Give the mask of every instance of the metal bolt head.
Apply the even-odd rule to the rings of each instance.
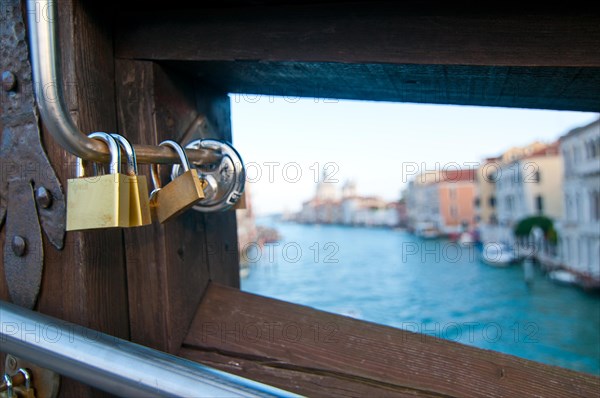
[[[16,358],[11,355],[7,355],[5,364],[9,372],[12,373],[16,372],[17,368],[17,362]]]
[[[26,244],[26,240],[22,236],[16,235],[15,235],[12,240],[11,245],[13,252],[17,257],[21,257],[25,255],[27,245]]]
[[[49,208],[52,204],[53,198],[51,192],[41,185],[40,187],[36,189],[35,196],[36,201],[39,206],[45,209]]]
[[[3,89],[7,92],[15,90],[17,85],[17,79],[15,75],[15,74],[10,71],[4,71],[2,74],[2,85]]]

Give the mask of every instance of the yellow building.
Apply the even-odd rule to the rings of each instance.
[[[481,166],[477,169],[475,179],[476,184],[475,211],[476,220],[480,224],[489,224],[493,225],[497,223],[496,206],[496,194],[495,181],[501,162],[501,157],[489,158],[484,161]]]
[[[511,228],[524,218],[536,215],[543,215],[555,220],[562,218],[563,211],[562,190],[563,161],[559,151],[559,144],[557,142],[534,152],[516,161],[502,166],[496,180],[497,215],[499,223],[503,226]]]

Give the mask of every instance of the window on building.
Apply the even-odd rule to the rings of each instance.
[[[513,210],[513,200],[512,196],[507,196],[505,199],[505,204],[506,210],[511,211]]]
[[[450,206],[450,214],[453,219],[456,219],[458,216],[458,212],[456,206]]]
[[[536,209],[538,213],[543,213],[543,207],[544,203],[543,202],[543,198],[541,195],[537,195],[536,200]]]
[[[456,199],[456,188],[452,187],[449,190],[449,195],[450,199]]]
[[[600,193],[599,191],[595,191],[590,194],[591,214],[591,216],[592,220],[596,221],[600,221]]]
[[[562,150],[562,154],[564,161],[564,171],[566,175],[569,175],[571,166],[570,153],[567,148],[563,148]]]
[[[474,206],[478,208],[480,207],[481,203],[481,201],[479,197],[476,197],[474,200]]]
[[[491,214],[490,217],[490,224],[495,225],[499,224],[498,223],[498,220],[496,214]]]
[[[572,219],[572,203],[571,198],[569,194],[565,193],[564,201],[565,207],[565,217],[567,221],[571,221]]]
[[[590,149],[589,140],[587,140],[584,142],[584,146],[585,158],[587,159],[591,158],[591,154]]]
[[[575,196],[575,221],[579,221],[582,220],[581,209],[581,199],[579,194],[577,193]]]
[[[591,150],[592,158],[596,158],[596,157],[600,156],[599,149],[600,151],[600,139],[595,139],[590,142],[591,146],[590,148]]]
[[[493,208],[495,208],[496,204],[496,197],[492,195],[489,199],[489,206]]]

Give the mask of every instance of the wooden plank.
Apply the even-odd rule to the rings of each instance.
[[[129,337],[127,299],[122,231],[112,230],[103,231],[67,232],[63,251],[56,251],[43,234],[44,267],[42,283],[36,310],[46,314],[126,339]],[[65,89],[66,101],[76,124],[83,131],[114,131],[116,127],[116,116],[114,104],[113,42],[110,18],[100,8],[92,5],[84,8],[79,2],[60,2],[58,20],[63,76],[62,84]],[[65,190],[68,179],[75,175],[75,157],[64,151],[48,133],[42,122],[43,141],[47,154]],[[107,394],[67,378],[62,377],[59,397],[99,397]],[[3,281],[0,285],[0,298],[8,299],[5,285]],[[4,279],[4,272],[0,263],[0,279]],[[52,96],[51,91],[44,91],[47,95]]]
[[[244,94],[281,95],[291,97],[313,97],[404,102],[490,106],[501,107],[538,108],[597,112],[600,108],[600,68],[506,67],[451,65],[418,65],[325,63],[307,62],[220,61],[182,62],[181,67],[230,93],[240,93],[235,99],[245,101]]]
[[[454,342],[362,321],[251,294],[215,284],[210,284],[180,351],[181,356],[301,394],[312,396],[415,396],[488,397],[492,396],[545,397],[597,397],[600,391],[600,378]]]
[[[206,243],[211,280],[229,286],[240,287],[238,242],[237,233],[237,224],[235,210],[213,213],[205,213]],[[207,138],[221,139],[232,143],[230,99],[227,94],[199,82],[197,89],[197,104],[199,112],[206,117],[207,129],[201,132],[201,138]]]
[[[523,15],[496,8],[495,13],[479,9],[464,10],[454,3],[446,6],[410,3],[402,6],[388,2],[316,2],[291,4],[287,1],[276,1],[259,4],[241,1],[214,3],[191,9],[173,3],[166,7],[147,7],[134,13],[122,11],[117,18],[116,51],[120,57],[166,60],[214,85],[224,92],[405,102],[568,110],[595,112],[600,108],[600,44],[600,16],[574,10],[534,9]]]
[[[193,9],[189,7],[170,8],[162,3],[160,7],[146,7],[131,13],[123,12],[117,25],[116,38],[116,52],[119,57],[146,59],[199,61],[216,60],[228,61],[239,60],[314,62],[372,63],[450,65],[600,67],[600,16],[582,12],[547,13],[539,9],[524,15],[487,11],[476,13],[463,12],[454,4],[445,8],[413,5],[411,9],[393,2],[367,2],[315,4],[271,2],[260,5],[220,7],[214,4]]]
[[[237,244],[237,240],[230,238],[237,233],[235,224],[228,221],[229,215],[205,216],[201,213],[191,210],[164,225],[155,225],[125,230],[131,335],[132,341],[172,353],[179,348],[210,278],[235,286],[239,285],[239,270],[237,261],[226,261],[220,256],[215,257],[210,251],[228,244]],[[209,90],[195,85],[194,79],[180,72],[165,69],[150,61],[116,60],[119,131],[135,143],[156,144],[166,139],[181,140],[184,134],[187,140],[198,138],[210,125],[214,138],[230,137],[229,103],[221,104],[223,94],[217,96]],[[161,173],[165,182],[171,167],[161,167]],[[149,166],[140,167],[140,173],[149,176]]]

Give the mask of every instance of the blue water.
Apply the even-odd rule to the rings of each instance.
[[[299,225],[265,220],[262,224],[276,227],[283,237],[280,243],[259,249],[255,247],[246,248],[250,260],[250,275],[241,281],[243,290],[365,320],[448,339],[482,348],[494,350],[545,363],[590,373],[600,376],[600,296],[587,294],[576,288],[556,285],[538,271],[530,288],[524,283],[522,266],[499,269],[480,263],[474,249],[464,248],[446,241],[424,241],[405,232],[381,229]]]

